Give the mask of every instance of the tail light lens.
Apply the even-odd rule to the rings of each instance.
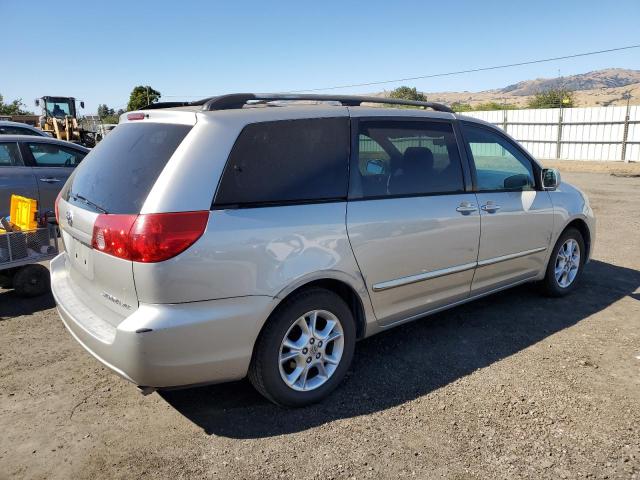
[[[97,217],[93,230],[92,243],[93,248],[105,253],[128,260],[146,263],[160,262],[172,258],[187,249],[204,233],[209,215],[208,211],[131,215],[109,214],[102,214]]]
[[[138,215],[100,214],[97,218],[93,227],[92,244],[93,248],[108,254],[121,258],[128,259],[132,259],[132,251],[129,233]]]
[[[59,202],[61,198],[61,192],[59,192],[54,203],[54,207],[56,222],[59,226]]]

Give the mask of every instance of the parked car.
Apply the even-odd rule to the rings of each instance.
[[[5,218],[9,213],[11,195],[15,194],[36,199],[40,212],[54,211],[55,200],[60,190],[71,173],[87,154],[90,149],[68,142],[55,139],[48,136],[22,135],[0,135],[0,216]]]
[[[47,133],[42,130],[27,124],[18,122],[6,121],[0,121],[0,135],[29,135],[36,136],[51,137],[50,133]]]
[[[105,365],[144,390],[230,381],[247,377],[261,394],[279,405],[298,406],[321,400],[342,381],[351,362],[356,341],[397,325],[526,282],[540,282],[548,294],[562,296],[574,290],[594,243],[594,215],[584,194],[561,180],[558,171],[544,168],[512,138],[491,124],[457,115],[440,104],[345,96],[293,96],[234,94],[187,104],[173,103],[122,115],[120,125],[94,149],[66,183],[57,205],[65,251],[51,262],[52,288],[62,320],[76,340]],[[435,110],[360,107],[361,102],[394,103],[430,107]],[[333,100],[335,104],[302,105],[285,101],[292,100]]]

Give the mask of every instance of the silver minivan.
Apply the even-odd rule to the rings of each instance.
[[[573,291],[594,245],[595,221],[585,194],[561,180],[558,171],[544,168],[507,134],[490,124],[458,115],[440,104],[362,97],[340,96],[230,94],[190,103],[155,104],[145,110],[123,114],[118,127],[95,148],[69,178],[56,204],[65,251],[51,262],[52,288],[62,320],[75,339],[101,362],[145,391],[236,380],[247,376],[259,392],[278,405],[301,406],[320,400],[339,384],[350,365],[356,341],[391,327],[526,282],[538,282],[549,295],[561,296]],[[381,102],[422,108],[373,107]]]

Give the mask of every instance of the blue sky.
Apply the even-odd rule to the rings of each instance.
[[[615,7],[602,1],[436,1],[369,0],[365,2],[332,1],[312,2],[292,1],[266,2],[236,0],[232,2],[88,1],[65,0],[59,9],[41,8],[42,2],[19,0],[0,0],[2,35],[0,93],[8,100],[19,97],[33,110],[33,98],[44,95],[64,95],[86,100],[86,113],[93,113],[100,102],[116,108],[125,106],[133,86],[147,83],[161,92],[166,100],[188,99],[230,92],[286,91],[406,77],[545,58],[640,43],[640,1],[615,1]],[[608,67],[640,69],[640,49],[562,61],[451,77],[404,82],[425,91],[465,90],[474,91],[500,87],[525,79],[575,74]],[[367,93],[398,87],[399,83],[379,87],[363,87],[333,91],[337,93]]]

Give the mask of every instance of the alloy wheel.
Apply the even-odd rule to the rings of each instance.
[[[572,238],[568,238],[563,244],[558,251],[556,258],[554,272],[556,281],[561,288],[566,288],[570,286],[576,278],[580,265],[580,248],[578,242]]]
[[[312,310],[299,317],[290,327],[282,340],[279,351],[279,369],[282,380],[291,388],[298,391],[307,391],[314,390],[325,384],[337,369],[344,351],[344,332],[340,320],[331,312],[324,310]]]

